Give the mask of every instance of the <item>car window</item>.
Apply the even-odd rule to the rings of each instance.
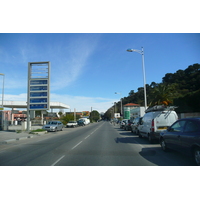
[[[198,131],[198,126],[195,122],[191,121],[188,121],[185,127],[184,133],[185,132],[194,132]]]
[[[184,126],[186,121],[180,121],[176,122],[174,125],[171,126],[170,131],[171,132],[183,132]]]

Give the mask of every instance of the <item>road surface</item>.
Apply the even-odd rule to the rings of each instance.
[[[0,165],[3,166],[190,166],[194,164],[189,158],[177,152],[172,151],[168,152],[163,152],[159,144],[149,144],[148,140],[139,137],[129,131],[125,131],[119,128],[119,125],[113,125],[105,121],[92,124],[84,127],[70,128],[66,128],[62,131],[44,136],[40,136],[36,138],[29,139],[22,141],[17,141],[11,144],[4,145],[0,147]]]

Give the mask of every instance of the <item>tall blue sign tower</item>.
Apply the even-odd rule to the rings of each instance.
[[[27,102],[27,115],[28,115],[27,126],[28,132],[30,128],[30,126],[29,128],[30,116],[30,111],[41,110],[49,110],[50,108],[50,62],[48,61],[46,62],[29,62],[28,65],[28,83]]]

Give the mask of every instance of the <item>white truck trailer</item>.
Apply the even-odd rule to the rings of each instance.
[[[136,107],[138,108],[131,109],[130,112],[130,119],[138,118],[139,117],[143,117],[145,113],[145,107]]]

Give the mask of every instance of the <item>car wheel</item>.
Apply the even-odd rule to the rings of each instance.
[[[57,128],[55,128],[55,132],[57,132]]]
[[[165,142],[163,138],[162,137],[160,144],[163,151],[167,151],[167,147]]]
[[[200,148],[198,147],[197,146],[194,150],[194,160],[197,165],[200,166]]]

